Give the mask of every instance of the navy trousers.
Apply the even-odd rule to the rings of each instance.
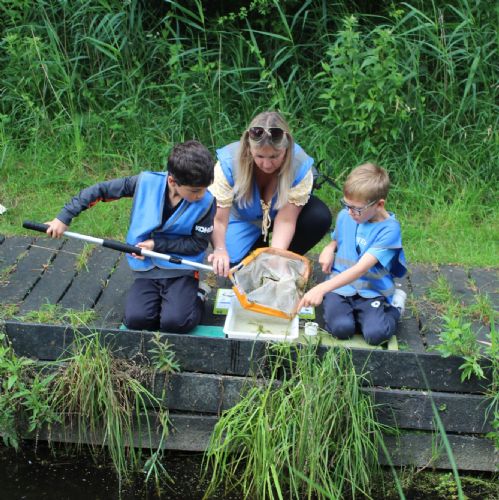
[[[176,333],[187,333],[196,327],[201,320],[204,309],[204,303],[198,295],[199,285],[199,280],[192,276],[182,276],[177,278],[145,279],[139,278],[135,280],[127,296],[125,310],[125,325],[130,329],[158,331]]]
[[[385,297],[365,298],[358,295],[344,297],[331,291],[325,295],[323,303],[325,327],[333,336],[342,339],[348,339],[353,336],[358,328],[368,344],[373,345],[379,345],[388,341],[395,332],[400,315],[400,311],[386,302]]]

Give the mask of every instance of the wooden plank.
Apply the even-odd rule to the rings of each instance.
[[[57,253],[54,259],[24,301],[20,309],[20,313],[24,314],[32,310],[39,310],[42,305],[47,304],[56,304],[70,285],[76,273],[76,254],[79,254],[84,246],[82,242],[77,240],[66,240],[64,245]]]
[[[487,377],[483,380],[479,380],[474,377],[461,383],[460,377],[461,373],[459,367],[463,363],[463,359],[459,357],[442,358],[438,353],[416,353],[397,351],[351,349],[352,359],[357,371],[365,374],[372,386],[429,390],[449,392],[483,393],[491,383],[491,375],[490,370],[484,367]],[[322,346],[319,350],[323,354],[325,350]]]
[[[114,270],[107,280],[100,296],[94,307],[98,317],[94,325],[105,327],[116,327],[120,325],[124,315],[124,311],[126,296],[134,280],[133,274],[127,262],[126,256],[122,255],[119,262]]]
[[[159,398],[164,392],[165,396],[163,402],[170,410],[217,414],[224,410],[233,407],[240,399],[243,388],[251,384],[252,380],[245,377],[190,373],[176,373],[166,377],[162,375],[156,375],[152,392]]]
[[[490,298],[493,305],[496,311],[499,310],[499,272],[495,269],[474,268],[470,270],[470,277],[475,283],[480,294],[487,294]]]
[[[430,401],[433,400],[446,431],[472,434],[484,434],[492,431],[492,415],[485,416],[488,402],[486,397],[478,395],[371,388],[363,388],[363,392],[371,396],[376,404],[376,413],[381,423],[404,429],[427,430],[436,430],[434,412]],[[189,373],[176,373],[167,378],[160,376],[156,376],[153,390],[155,395],[160,398],[164,389],[166,396],[164,401],[169,410],[216,414],[237,404],[244,388],[248,387],[257,381],[249,378]]]
[[[488,401],[485,396],[470,394],[464,394],[372,388],[364,388],[364,392],[372,396],[377,406],[376,413],[381,423],[396,426],[401,429],[436,430],[435,417],[431,402],[433,400],[441,420],[447,432],[454,432],[472,434],[484,434],[492,431],[492,414],[486,415]]]
[[[186,414],[170,414],[169,434],[166,442],[162,442],[162,448],[170,450],[200,452],[207,448],[214,427],[219,418],[215,416],[194,415]],[[26,433],[22,436],[26,439],[32,439],[63,443],[81,443],[78,429],[56,424],[49,429],[45,428],[35,435]],[[151,447],[155,450],[160,444],[160,437],[157,417],[153,414],[148,417],[152,435],[147,436],[144,432],[140,433],[135,429],[132,440],[135,447],[147,448]],[[102,430],[86,442],[102,446],[105,441],[105,434]],[[142,429],[146,429],[147,421],[143,416],[142,421]]]
[[[416,265],[411,266],[408,276],[408,280],[410,284],[410,288],[416,299],[425,296],[434,283],[438,278],[438,267],[431,265]]]
[[[29,247],[33,241],[33,238],[16,236],[14,237],[6,238],[0,247],[0,272],[6,270],[15,264],[19,258]]]
[[[385,387],[430,390],[445,392],[483,393],[491,382],[490,368],[483,367],[487,378],[479,381],[475,377],[461,382],[459,366],[464,362],[460,357],[443,358],[438,353],[415,353],[398,351],[351,349],[353,363],[359,373],[364,373],[372,385]],[[169,343],[183,371],[246,376],[254,370],[267,351],[267,343],[258,341],[197,337],[188,335],[162,334],[162,338]],[[18,354],[45,360],[57,359],[70,341],[73,335],[73,331],[65,326],[32,324],[6,320],[4,327]],[[117,356],[128,357],[141,356],[151,360],[154,334],[150,332],[127,331],[94,328],[90,331],[97,331]],[[318,349],[318,355],[323,356],[328,348],[321,345]]]
[[[162,338],[169,343],[183,371],[246,376],[266,351],[267,344],[263,342],[239,341],[238,340],[190,336],[186,334],[162,334]],[[18,355],[44,360],[54,360],[60,357],[74,337],[74,331],[68,326],[22,323],[15,321],[5,321],[4,327]],[[131,330],[101,329],[93,327],[89,329],[79,328],[83,334],[99,333],[103,343],[109,346],[114,355],[130,359],[136,358],[143,362],[152,358],[151,349],[155,347],[152,341],[154,334],[150,332],[140,332]]]
[[[428,302],[427,297],[428,291],[433,287],[439,276],[439,270],[437,266],[429,265],[413,265],[409,275],[409,280],[416,311],[415,317],[418,322],[420,332],[425,348],[430,349],[434,347],[440,343],[439,333],[440,333],[442,324],[439,318],[441,315],[432,304]]]
[[[383,451],[379,451],[379,461],[381,465],[387,465],[391,463],[397,466],[429,467],[439,469],[450,469],[451,465],[447,454],[440,438],[435,434],[428,432],[404,432],[397,436],[391,435],[384,435],[384,441],[390,456],[389,460]],[[171,424],[169,438],[162,444],[164,449],[184,451],[201,452],[206,450],[213,430],[218,420],[217,416],[195,415],[176,413],[170,413]],[[447,434],[455,461],[459,470],[493,472],[498,470],[498,459],[492,440],[486,438],[466,435]],[[37,436],[25,434],[26,438],[49,440],[56,442],[78,443],[78,430],[54,425],[50,431],[44,429]],[[145,448],[149,446],[158,447],[160,443],[157,425],[155,425],[154,416],[150,416],[151,438],[135,431],[133,437],[133,445]],[[102,444],[104,440],[103,433],[95,437],[93,443]]]
[[[119,253],[102,247],[95,247],[88,260],[87,267],[77,274],[73,280],[70,287],[60,301],[60,305],[65,308],[69,308],[77,310],[89,309],[93,307],[113,269],[120,255]]]
[[[425,348],[419,328],[419,324],[416,318],[406,313],[400,320],[398,326],[396,334],[400,350],[407,350],[413,352],[425,352]]]
[[[469,286],[470,275],[466,269],[453,265],[439,265],[439,273],[446,278],[451,288],[453,295],[462,303],[467,306],[471,305],[475,302],[474,298],[474,294],[472,290]]]
[[[0,303],[20,303],[30,291],[41,277],[61,246],[63,245],[63,241],[55,239],[43,239],[41,244],[32,245],[30,247],[27,254],[18,262],[15,269],[9,276],[7,286],[0,287]]]
[[[425,467],[441,469],[451,469],[451,464],[440,437],[432,433],[426,432],[405,432],[398,436],[388,435],[384,437],[385,444],[389,451],[392,464],[399,466],[414,466],[420,468]],[[493,441],[487,438],[465,435],[447,434],[455,461],[459,470],[476,471],[488,471],[493,472],[498,470],[498,455],[495,451]],[[389,461],[381,450],[379,458],[381,465],[389,465]]]

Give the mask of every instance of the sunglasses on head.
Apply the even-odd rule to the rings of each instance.
[[[261,141],[264,137],[269,136],[272,143],[277,143],[283,139],[285,132],[284,130],[278,127],[271,127],[267,128],[263,127],[250,127],[248,130],[249,138],[254,141],[257,142]]]

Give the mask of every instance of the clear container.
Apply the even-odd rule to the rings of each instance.
[[[307,336],[316,336],[318,331],[318,323],[314,322],[306,322],[304,326],[304,334]]]

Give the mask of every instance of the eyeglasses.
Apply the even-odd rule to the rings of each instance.
[[[249,138],[256,142],[260,142],[266,135],[270,136],[271,142],[275,143],[279,143],[283,139],[285,132],[284,130],[278,127],[271,127],[267,128],[263,127],[250,127],[248,130]]]
[[[364,211],[378,202],[380,200],[375,200],[369,203],[363,207],[354,207],[350,205],[347,204],[344,199],[340,199],[340,202],[343,208],[352,212],[359,216],[361,216]]]

